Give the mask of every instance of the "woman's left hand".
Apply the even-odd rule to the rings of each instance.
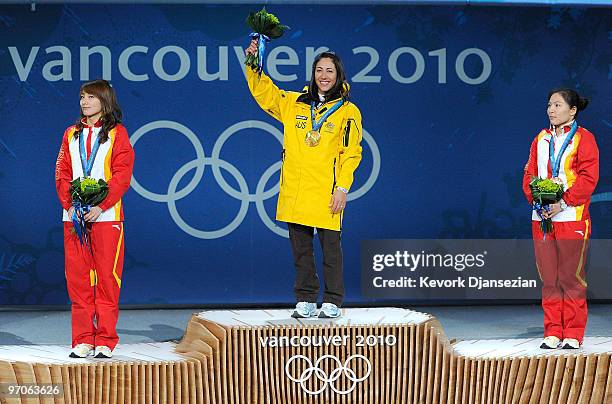
[[[549,210],[543,210],[542,215],[545,219],[550,219],[560,212],[562,211],[560,203],[554,203],[556,204],[552,204],[548,205]]]
[[[90,208],[89,212],[87,213],[83,216],[85,221],[90,222],[95,222],[98,218],[102,212],[102,209],[97,206],[95,206]]]
[[[338,189],[336,189],[333,195],[329,204],[330,209],[332,214],[336,214],[342,211],[344,208],[346,204],[347,195],[342,191]]]

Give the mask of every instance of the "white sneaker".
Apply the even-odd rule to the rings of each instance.
[[[542,349],[556,349],[559,345],[560,340],[558,337],[554,336],[548,336],[543,339],[541,344],[540,347]]]
[[[341,311],[335,304],[329,303],[323,303],[318,317],[321,318],[337,318],[341,316]]]
[[[105,346],[98,346],[95,348],[95,352],[94,357],[97,358],[112,358],[113,354],[111,349],[109,347]]]
[[[577,339],[569,338],[565,338],[561,344],[562,349],[579,349],[580,347],[580,343]]]
[[[316,303],[302,302],[298,302],[292,314],[292,318],[308,318],[316,316]]]
[[[93,350],[93,345],[81,343],[72,348],[71,352],[68,357],[75,358],[85,358],[91,354]]]

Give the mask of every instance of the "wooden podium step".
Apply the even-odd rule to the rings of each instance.
[[[38,387],[51,394],[36,395],[27,393],[20,396],[12,396],[0,394],[0,403],[47,403],[51,404],[102,403],[122,404],[127,403],[210,403],[210,398],[203,395],[209,388],[202,384],[205,379],[206,357],[197,353],[185,353],[180,355],[175,352],[176,343],[143,343],[120,345],[115,349],[113,359],[75,359],[67,357],[70,351],[69,346],[34,345],[0,346],[0,389],[7,394],[9,386],[24,386],[24,389]],[[53,394],[51,387],[59,386],[61,394]]]

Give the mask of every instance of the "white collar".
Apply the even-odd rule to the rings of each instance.
[[[551,136],[556,137],[556,127],[552,125],[550,125]],[[575,121],[575,119],[566,124],[561,126],[562,128],[569,127],[571,128]],[[566,135],[570,132],[568,131],[563,130],[563,132],[559,135],[557,136],[561,137]]]

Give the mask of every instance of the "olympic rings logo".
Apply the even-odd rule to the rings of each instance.
[[[249,120],[239,122],[227,128],[218,138],[214,145],[210,157],[206,157],[203,146],[196,134],[189,128],[175,121],[159,120],[143,125],[129,138],[133,147],[145,135],[153,130],[164,129],[175,131],[184,136],[190,141],[196,153],[196,158],[186,163],[177,170],[170,181],[165,194],[157,193],[148,190],[137,181],[136,177],[132,175],[131,186],[142,197],[155,202],[166,203],[171,217],[180,229],[194,237],[204,239],[217,239],[228,235],[240,226],[247,214],[250,204],[254,203],[262,221],[268,229],[283,237],[288,238],[288,231],[279,226],[268,216],[263,202],[279,193],[279,182],[266,190],[266,187],[271,177],[281,169],[282,162],[276,162],[265,170],[258,182],[254,193],[251,192],[243,175],[235,166],[220,157],[223,145],[233,134],[246,129],[260,129],[273,135],[282,146],[283,134],[275,127],[263,121]],[[211,166],[213,175],[217,183],[225,193],[241,202],[239,210],[235,218],[227,226],[214,230],[202,230],[189,225],[181,216],[176,206],[176,202],[194,191],[202,179],[206,165]],[[381,161],[379,149],[373,138],[367,131],[363,129],[363,138],[371,150],[373,159],[372,171],[366,182],[359,188],[348,194],[347,201],[355,200],[366,194],[372,187],[378,178]],[[195,175],[182,189],[177,189],[180,182],[187,173],[195,168]],[[239,189],[234,188],[226,181],[221,173],[221,169],[233,176]]]
[[[343,395],[351,393],[356,387],[358,383],[367,379],[371,373],[372,367],[371,363],[365,356],[358,354],[350,355],[343,364],[336,356],[327,354],[316,360],[314,366],[309,358],[303,355],[295,355],[288,360],[285,366],[285,370],[287,377],[295,383],[299,383],[302,389],[309,395],[317,395],[323,392],[329,386],[335,393]],[[290,372],[290,367],[291,363],[300,359],[306,362],[307,368],[303,370],[299,378],[293,377]],[[357,378],[356,372],[349,366],[353,360],[361,360],[367,368],[363,377]],[[345,390],[340,390],[335,386],[335,382],[343,375],[351,382],[351,386]],[[335,369],[328,375],[320,366],[321,362],[327,359],[332,359],[335,365]],[[306,382],[311,379],[313,373],[317,379],[324,384],[317,390],[311,390],[306,386]]]

